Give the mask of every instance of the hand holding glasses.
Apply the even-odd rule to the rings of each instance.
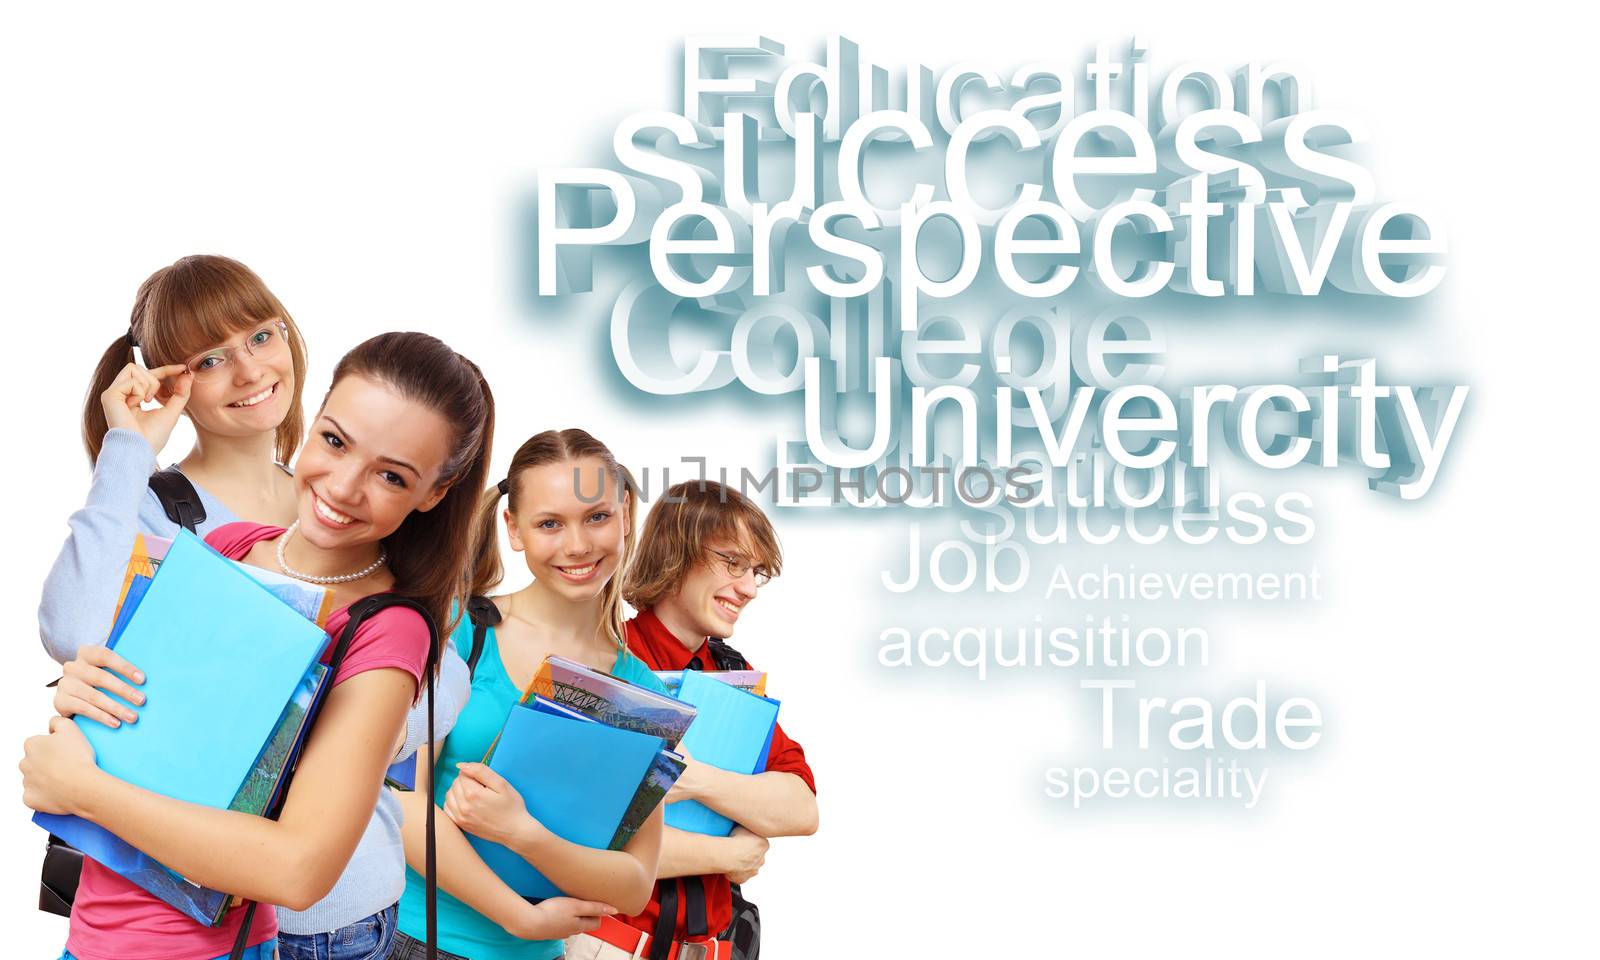
[[[199,383],[215,380],[227,374],[240,349],[258,362],[268,362],[281,358],[288,350],[288,337],[287,322],[276,319],[248,333],[240,344],[220,347],[192,357],[183,366]]]

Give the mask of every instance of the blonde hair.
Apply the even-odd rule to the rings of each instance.
[[[604,588],[601,623],[620,653],[626,647],[621,582],[635,549],[637,522],[637,500],[633,478],[604,444],[582,429],[569,428],[542,432],[528,439],[515,453],[503,485],[489,486],[480,501],[474,526],[475,536],[470,572],[471,593],[484,596],[504,579],[504,569],[500,555],[496,524],[501,496],[508,497],[508,509],[514,514],[518,510],[520,498],[519,478],[529,468],[593,457],[599,460],[620,491],[627,518],[623,549],[618,569]]]

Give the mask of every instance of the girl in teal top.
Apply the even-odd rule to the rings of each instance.
[[[495,520],[502,495],[509,498],[504,517],[511,548],[522,553],[535,580],[518,592],[493,598],[501,621],[486,632],[467,705],[441,749],[433,773],[432,800],[442,808],[437,822],[438,936],[441,960],[548,960],[561,955],[563,938],[595,928],[601,915],[638,913],[649,902],[663,827],[660,807],[621,851],[591,849],[556,837],[534,819],[513,787],[480,762],[546,656],[560,655],[656,691],[665,691],[652,672],[626,649],[622,624],[621,573],[633,548],[636,506],[631,479],[605,446],[581,429],[536,434],[515,453],[507,479],[488,491],[480,511],[472,593],[485,594],[502,580]],[[426,784],[419,782],[417,793],[402,795],[408,870],[392,960],[424,957],[425,911],[422,876]],[[529,904],[496,877],[468,843],[467,832],[501,844],[521,854],[570,896]],[[459,650],[472,647],[472,623],[464,619],[453,638]]]

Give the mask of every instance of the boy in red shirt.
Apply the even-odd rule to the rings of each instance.
[[[606,960],[636,956],[653,960],[743,960],[754,955],[759,926],[754,907],[743,901],[735,887],[759,871],[771,837],[814,834],[817,824],[815,782],[801,747],[779,727],[774,730],[766,771],[744,776],[690,760],[666,801],[695,799],[737,823],[730,837],[715,837],[665,828],[652,903],[636,917],[608,919],[598,931],[568,939],[568,960]],[[746,496],[714,481],[692,481],[669,488],[649,513],[623,587],[624,596],[639,613],[625,625],[630,650],[654,670],[750,670],[749,661],[726,644],[744,607],[781,568],[781,551],[770,521]]]

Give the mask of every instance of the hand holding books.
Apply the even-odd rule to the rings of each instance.
[[[521,793],[507,780],[484,763],[462,763],[457,765],[460,773],[449,789],[443,807],[445,813],[463,830],[482,839],[508,846],[512,844],[523,827],[531,822],[537,826],[537,822],[528,812]]]
[[[730,834],[728,840],[734,847],[735,866],[725,874],[731,882],[742,884],[753,878],[764,865],[764,857],[770,846],[770,841],[737,824]]]
[[[24,757],[20,767],[23,779],[24,804],[38,812],[60,815],[75,815],[80,806],[81,793],[97,771],[94,748],[76,724],[60,716],[49,719],[49,734],[30,738],[24,743]]]
[[[65,664],[63,677],[57,682],[53,705],[59,715],[66,718],[82,715],[113,728],[138,721],[134,706],[143,706],[145,695],[131,685],[144,683],[144,674],[110,648],[99,646],[87,646],[79,650],[77,657]],[[108,694],[116,694],[120,701]]]
[[[57,711],[76,713],[76,719],[52,718],[52,735],[31,739],[24,763],[25,796],[37,812],[35,822],[201,924],[218,924],[232,896],[188,881],[96,823],[59,813],[76,809],[83,792],[101,772],[166,796],[217,808],[265,815],[283,784],[283,773],[304,737],[306,720],[330,670],[316,660],[329,639],[321,626],[331,609],[331,594],[223,558],[186,531],[173,542],[144,536],[137,538],[106,647],[85,647],[58,696]],[[104,706],[117,708],[109,725],[87,708]],[[117,719],[134,701],[143,708],[131,724]],[[150,677],[112,649],[112,645],[147,664]],[[137,692],[114,676],[118,672],[145,687]],[[128,698],[129,704],[117,704],[110,694]]]
[[[695,798],[700,795],[699,786],[705,774],[706,765],[695,759],[691,754],[686,745],[680,743],[677,752],[684,759],[684,770],[668,791],[663,801],[669,804]]]
[[[561,888],[532,865],[554,839],[601,850],[624,850],[659,805],[684,764],[672,750],[696,716],[694,707],[562,657],[549,657],[509,716],[483,764],[464,764],[446,799],[446,812],[462,827],[481,858],[513,890],[526,897],[556,897]]]

